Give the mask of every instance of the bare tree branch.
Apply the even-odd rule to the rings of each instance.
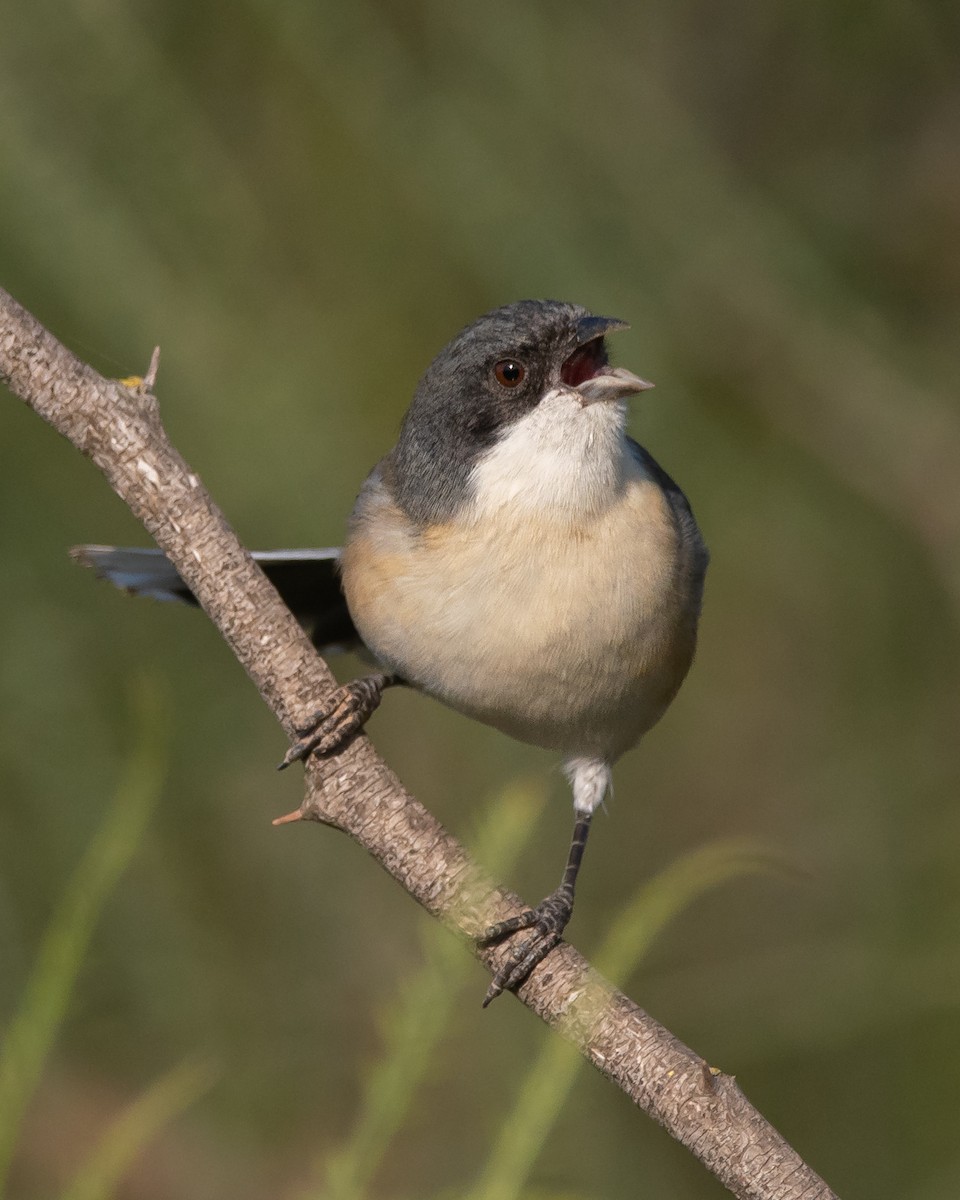
[[[152,390],[157,362],[140,382],[107,380],[81,362],[6,293],[0,290],[0,380],[91,459],[173,562],[223,636],[288,734],[307,719],[320,697],[334,685],[333,677],[259,568],[253,562],[198,479],[166,437]],[[594,971],[572,947],[562,943],[518,991],[520,1000],[579,1049],[587,1059],[690,1150],[735,1196],[757,1200],[828,1200],[834,1194],[747,1100],[731,1076],[718,1072]],[[468,859],[464,850],[401,785],[362,735],[331,760],[310,760],[299,817],[335,826],[357,840],[428,911],[470,939],[491,923],[517,914],[523,906],[516,896],[496,886]],[[474,948],[480,960],[494,970],[508,947]]]

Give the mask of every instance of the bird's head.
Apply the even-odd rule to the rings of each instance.
[[[525,300],[493,310],[468,326],[439,353],[421,379],[389,463],[396,497],[413,518],[425,524],[447,519],[470,501],[480,465],[501,454],[506,471],[530,471],[532,481],[544,454],[567,459],[573,468],[589,443],[601,454],[604,433],[623,441],[624,399],[654,386],[633,373],[610,365],[606,343],[607,334],[629,327],[619,319],[594,315],[581,306],[559,301]]]

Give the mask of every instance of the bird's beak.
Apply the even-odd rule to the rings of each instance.
[[[613,368],[606,364],[602,348],[592,357],[590,353],[590,342],[598,342],[608,334],[629,328],[628,323],[617,318],[591,315],[586,315],[576,324],[577,350],[564,366],[564,379],[574,382],[566,373],[569,368],[575,380],[580,375],[581,381],[572,388],[579,394],[583,406],[603,401],[617,401],[652,388],[653,384],[622,368]],[[589,378],[581,378],[588,372]]]
[[[604,367],[601,373],[580,383],[575,389],[581,398],[581,404],[585,406],[602,401],[617,401],[653,388],[654,384],[623,368]]]
[[[591,315],[587,315],[579,320],[576,327],[577,345],[582,346],[589,342],[606,334],[629,329],[629,323],[617,318]]]

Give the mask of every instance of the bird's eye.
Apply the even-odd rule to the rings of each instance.
[[[498,361],[495,366],[494,371],[497,382],[502,386],[508,388],[516,388],[523,380],[526,373],[524,366],[516,360],[510,359]]]

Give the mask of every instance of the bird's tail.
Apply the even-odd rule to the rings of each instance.
[[[357,646],[360,640],[346,605],[339,579],[339,548],[253,552],[253,556],[277,589],[284,601],[320,648]],[[132,594],[196,605],[195,598],[172,564],[159,549],[85,545],[72,548],[71,557],[78,563],[93,570],[97,576]]]

